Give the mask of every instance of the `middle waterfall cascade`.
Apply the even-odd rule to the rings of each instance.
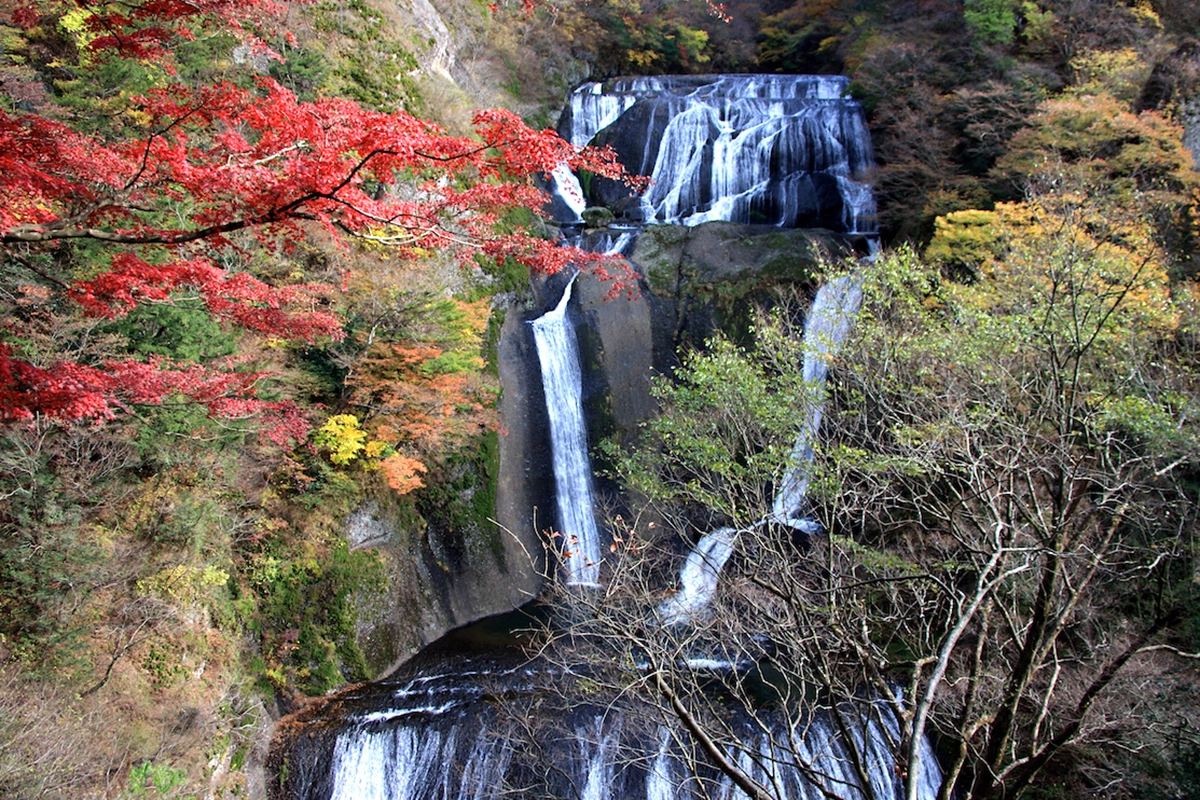
[[[862,299],[861,281],[857,275],[845,275],[828,282],[819,289],[806,318],[803,336],[805,353],[802,374],[807,396],[801,399],[805,407],[805,417],[774,498],[772,515],[756,523],[777,522],[807,534],[819,532],[819,525],[804,515],[805,498],[809,481],[813,450],[823,413],[823,392],[831,358],[849,333]],[[734,549],[738,533],[730,528],[720,528],[703,536],[690,553],[681,572],[679,591],[659,606],[658,616],[662,625],[681,624],[698,619],[704,612],[716,590],[722,568]]]
[[[551,448],[558,510],[569,584],[598,586],[601,556],[599,532],[595,520],[591,470],[587,447],[586,427],[582,407],[582,381],[576,337],[566,313],[576,275],[567,284],[556,307],[531,323],[542,373],[550,424]]]
[[[707,606],[716,590],[720,575],[725,563],[732,554],[738,533],[733,528],[723,527],[708,533],[699,540],[688,556],[680,574],[680,589],[660,605],[657,612],[659,623],[665,626],[687,623],[699,617]]]
[[[831,358],[849,333],[862,300],[861,281],[857,275],[845,275],[831,281],[820,288],[808,313],[803,334],[805,352],[802,376],[810,397],[805,398],[806,416],[774,499],[772,520],[810,533],[812,523],[802,515],[810,476],[809,467],[813,459],[812,444],[816,442],[823,411],[823,392]]]

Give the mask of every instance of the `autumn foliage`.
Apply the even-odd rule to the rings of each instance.
[[[332,288],[327,286],[296,286],[272,287],[244,272],[231,273],[204,259],[151,265],[131,253],[123,253],[113,258],[111,270],[90,280],[77,282],[68,293],[89,315],[108,318],[120,317],[142,302],[168,302],[175,291],[185,287],[193,288],[203,299],[208,311],[215,317],[227,320],[249,330],[309,342],[325,337],[340,338],[342,324],[333,314],[321,311],[290,313],[284,309],[298,303],[316,304]]]
[[[255,91],[224,85],[195,89],[181,86],[155,91],[138,99],[139,136],[111,144],[77,133],[64,124],[28,115],[0,112],[0,165],[8,178],[0,192],[0,242],[5,244],[49,242],[85,238],[122,244],[180,245],[203,239],[220,246],[231,232],[253,227],[262,236],[301,237],[306,223],[316,222],[335,233],[376,237],[406,248],[491,240],[497,215],[515,206],[539,209],[545,197],[526,180],[563,162],[611,174],[618,171],[607,154],[582,154],[549,130],[531,131],[511,111],[482,111],[476,117],[479,139],[456,138],[406,113],[372,113],[342,99],[303,103],[270,78],[260,78]],[[166,221],[154,214],[183,199],[190,205],[188,219]],[[403,181],[417,189],[407,198],[380,189]],[[537,267],[540,251],[529,259]]]
[[[39,258],[62,259],[70,242],[92,243],[110,251],[108,269],[53,282],[86,316],[113,319],[144,303],[171,303],[179,293],[200,297],[211,316],[255,333],[306,342],[340,338],[342,329],[327,300],[337,286],[290,285],[230,269],[221,256],[238,252],[247,234],[285,253],[320,228],[339,241],[351,236],[388,244],[402,257],[419,258],[436,249],[452,249],[463,262],[513,259],[533,270],[551,273],[576,260],[604,269],[597,259],[537,238],[528,228],[505,221],[514,207],[540,214],[545,198],[534,177],[563,163],[613,177],[621,174],[610,153],[578,150],[549,130],[532,130],[510,111],[478,112],[475,137],[456,137],[403,111],[376,113],[339,98],[300,102],[290,90],[262,75],[250,86],[172,84],[171,42],[190,37],[192,26],[260,24],[280,8],[269,2],[147,0],[136,5],[57,2],[8,4],[10,20],[26,29],[53,23],[66,12],[82,17],[87,51],[120,58],[159,60],[165,84],[130,99],[109,136],[83,133],[67,121],[0,107],[0,242],[8,262],[46,277]],[[107,417],[129,404],[156,403],[172,392],[204,403],[215,415],[241,415],[271,408],[255,398],[256,375],[216,367],[160,362],[34,363],[23,355],[11,324],[0,347],[0,422],[42,416],[74,420]]]
[[[169,55],[168,46],[172,39],[190,39],[194,36],[191,23],[202,16],[212,18],[244,33],[247,26],[260,24],[282,11],[283,4],[267,0],[147,0],[139,3],[95,3],[70,0],[54,1],[49,2],[16,2],[10,15],[16,24],[28,28],[38,25],[46,16],[65,13],[77,8],[88,11],[85,27],[93,37],[89,46],[92,51],[112,49],[129,58],[161,58]]]

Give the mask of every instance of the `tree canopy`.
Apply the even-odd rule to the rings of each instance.
[[[916,797],[922,741],[930,735],[944,757],[941,797],[1012,797],[1039,785],[1043,770],[1059,763],[1132,787],[1151,787],[1173,725],[1191,729],[1195,710],[1171,706],[1169,685],[1187,692],[1186,659],[1195,658],[1194,503],[1200,436],[1196,426],[1194,287],[1173,287],[1154,248],[1149,224],[1116,235],[1080,196],[1049,195],[997,208],[985,226],[965,213],[940,225],[929,255],[953,252],[972,266],[959,276],[909,250],[886,254],[873,264],[852,266],[865,296],[855,330],[832,362],[828,390],[803,384],[801,341],[793,298],[759,317],[753,346],[736,348],[723,338],[684,359],[675,379],[656,382],[662,412],[646,425],[644,438],[615,463],[640,504],[614,522],[619,558],[603,598],[562,598],[580,605],[563,663],[588,662],[590,679],[622,697],[624,714],[676,720],[705,752],[738,753],[745,744],[733,733],[738,713],[758,715],[765,728],[782,713],[789,731],[822,712],[852,730],[888,703],[902,734],[892,742],[908,797]],[[722,526],[733,538],[734,552],[707,607],[690,618],[657,625],[651,609],[671,596],[658,548],[664,529],[691,539]],[[826,535],[799,538],[785,527],[765,524],[812,403],[826,406],[811,468],[808,503]],[[712,677],[687,665],[696,658],[741,665],[721,682],[736,710],[712,701]],[[750,757],[719,767],[754,796],[774,796],[769,784],[756,785]],[[1145,755],[1118,755],[1130,740],[1146,747]],[[1162,694],[1135,689],[1146,680],[1162,681]],[[651,667],[638,673],[619,666],[639,658]]]
[[[415,258],[437,248],[453,249],[464,263],[511,258],[535,271],[551,273],[570,262],[599,265],[599,258],[541,239],[526,225],[504,224],[516,207],[540,213],[544,198],[532,178],[561,164],[616,176],[621,171],[608,153],[577,150],[548,130],[534,131],[509,111],[479,112],[474,137],[456,137],[403,111],[377,112],[337,98],[304,102],[270,77],[260,75],[249,85],[179,83],[171,46],[193,36],[193,26],[222,22],[243,33],[251,20],[263,25],[278,8],[271,3],[145,3],[141,4],[23,3],[11,8],[12,21],[30,31],[72,17],[81,72],[121,59],[155,59],[157,74],[150,89],[124,98],[103,132],[78,129],[77,119],[0,107],[0,168],[7,176],[0,193],[0,243],[10,266],[46,280],[90,316],[114,320],[143,303],[169,303],[180,291],[196,292],[211,315],[262,334],[309,342],[342,335],[340,321],[325,308],[336,285],[269,283],[222,264],[223,254],[239,251],[233,237],[244,230],[269,246],[289,251],[318,225],[335,239],[349,236],[388,244],[401,257]],[[37,414],[74,420],[110,416],[124,404],[156,403],[175,392],[203,403],[216,415],[230,416],[283,409],[254,400],[254,377],[214,368],[156,362],[35,363],[10,336],[0,344],[0,420],[28,419]],[[102,245],[109,267],[87,266],[81,274],[58,276],[45,264],[64,257],[66,244],[82,240]]]

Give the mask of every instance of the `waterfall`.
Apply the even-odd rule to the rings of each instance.
[[[699,616],[707,606],[716,590],[720,574],[726,561],[732,553],[737,535],[735,529],[724,527],[711,532],[702,537],[688,556],[681,571],[679,591],[661,604],[657,612],[660,624],[667,626],[688,622]]]
[[[820,533],[820,524],[803,515],[813,451],[823,412],[825,382],[831,358],[849,333],[862,300],[861,281],[858,275],[845,275],[832,280],[820,288],[808,313],[803,333],[804,355],[802,374],[806,397],[800,399],[805,409],[805,416],[782,475],[773,503],[773,511],[768,517],[755,523],[756,527],[768,521],[778,522],[808,535]],[[680,589],[660,605],[657,613],[661,625],[668,626],[693,622],[701,617],[716,591],[723,566],[733,552],[739,532],[726,527],[705,534],[690,551],[680,574]]]
[[[586,427],[582,407],[582,378],[575,333],[566,313],[575,276],[566,285],[557,307],[531,323],[542,373],[549,419],[557,504],[564,557],[567,562],[568,584],[598,586],[600,558],[599,534],[595,519],[590,461],[588,456]]]
[[[816,441],[824,406],[824,387],[831,359],[848,334],[862,300],[861,279],[856,275],[845,275],[828,282],[820,288],[807,316],[803,336],[805,351],[802,376],[808,396],[805,400],[806,414],[781,480],[774,500],[772,519],[805,532],[811,532],[813,523],[802,516],[809,479],[809,467],[813,459],[812,445]]]
[[[641,719],[626,715],[628,697],[597,696],[593,704],[553,709],[538,719],[503,717],[511,708],[541,707],[548,687],[583,678],[506,648],[468,652],[463,641],[432,645],[385,681],[339,697],[290,742],[283,791],[296,800],[497,800],[513,796],[569,797],[584,800],[733,800],[744,796],[726,775],[695,761],[683,727],[644,711]],[[875,205],[864,175],[872,165],[869,139],[859,104],[846,97],[846,78],[821,76],[676,76],[632,78],[583,85],[571,95],[559,132],[573,143],[611,144],[630,172],[653,175],[655,183],[642,198],[610,181],[593,177],[585,191],[577,177],[562,169],[549,178],[560,222],[577,229],[588,201],[613,208],[620,224],[586,236],[593,251],[629,254],[641,223],[693,224],[716,220],[790,226],[821,226],[849,234],[874,234]],[[899,723],[886,704],[859,698],[800,719],[761,709],[732,711],[726,757],[782,800],[900,798]],[[545,391],[567,584],[598,586],[601,557],[584,418],[578,344],[566,313],[575,279],[571,278],[555,308],[531,323]],[[811,531],[816,524],[804,516],[812,453],[821,420],[821,399],[830,357],[847,334],[862,296],[857,280],[843,277],[821,288],[806,321],[804,375],[811,403],[780,480],[769,521]],[[703,536],[683,563],[678,591],[656,608],[657,624],[670,627],[701,619],[737,542],[738,530],[722,527]],[[943,775],[927,740],[919,757],[922,800],[935,799]],[[712,673],[737,671],[742,665],[683,653],[680,664]],[[865,765],[866,786],[855,762]]]
[[[586,201],[582,187],[577,177],[565,164],[559,164],[550,175],[550,182],[552,190],[570,215],[564,222],[582,222],[582,213],[586,208]]]
[[[652,175],[652,187],[630,207],[631,221],[694,225],[710,221],[767,222],[785,228],[817,223],[848,233],[869,233],[874,231],[874,199],[869,186],[857,179],[872,166],[870,140],[859,104],[845,96],[848,80],[840,76],[678,76],[627,78],[581,85],[571,96],[559,132],[574,144],[612,143],[628,170]],[[600,552],[578,384],[580,375],[574,335],[564,317],[570,286],[557,308],[533,323],[549,411],[559,512],[571,584],[597,584]],[[686,583],[664,615],[677,621],[703,606],[716,584],[706,578],[721,551],[731,552],[733,537],[723,533],[707,542],[715,548],[691,569],[696,582]],[[549,177],[561,223],[577,224],[585,207],[583,188],[574,174],[562,167]],[[628,254],[637,235],[627,219],[625,227],[609,229],[574,243],[611,255]]]
[[[628,710],[606,702],[563,709],[559,718],[548,721],[542,748],[520,745],[522,720],[503,715],[488,687],[503,690],[507,703],[537,702],[547,683],[562,677],[541,661],[515,666],[483,654],[452,660],[456,671],[404,678],[380,685],[374,696],[360,695],[344,700],[313,734],[295,739],[283,788],[295,800],[495,800],[513,796],[577,798],[581,800],[685,800],[745,798],[728,777],[707,766],[689,767],[691,751],[679,745],[687,733],[670,722],[651,725],[627,719]],[[894,750],[901,733],[897,719],[884,702],[847,703],[800,719],[761,710],[729,721],[739,745],[724,745],[725,755],[760,785],[771,787],[780,800],[808,800],[819,797],[861,800],[903,797]],[[934,800],[943,775],[930,745],[925,741],[920,748],[921,799]],[[318,734],[334,720],[341,729],[335,740]],[[854,766],[857,753],[866,769],[866,787]]]
[[[868,235],[868,246],[875,249],[875,203],[871,187],[859,179],[873,167],[869,133],[859,103],[847,97],[848,79],[842,76],[745,75],[741,76],[647,76],[586,83],[571,94],[558,132],[575,144],[611,144],[628,170],[652,175],[651,189],[638,200],[630,221],[696,225],[711,221],[766,222],[786,228],[819,223],[846,233]],[[771,519],[811,534],[820,528],[802,515],[812,449],[822,413],[820,400],[830,352],[846,335],[862,295],[855,280],[843,277],[820,289],[806,323],[804,377],[810,392],[807,416],[780,483]],[[665,624],[677,624],[701,612],[716,589],[717,578],[736,541],[736,533],[725,528],[702,536],[682,569],[679,592],[659,607],[659,615]],[[627,254],[637,234],[627,227],[609,229],[571,242],[607,254]],[[568,211],[563,223],[576,222],[583,209],[583,190],[573,173],[559,169],[550,184]],[[559,436],[553,432],[557,477]],[[583,435],[562,441],[586,446]],[[571,458],[572,463],[586,463],[585,452]]]
[[[591,202],[613,207],[631,221],[691,225],[718,220],[792,227],[825,227],[848,233],[874,232],[875,200],[863,177],[873,166],[869,136],[860,105],[846,95],[849,80],[841,76],[746,75],[742,76],[675,76],[628,78],[584,84],[572,94],[558,131],[574,144],[605,144],[613,147],[627,170],[652,177],[652,187],[633,203],[620,200],[628,192],[600,179]],[[575,212],[570,222],[578,221],[579,184],[573,176],[559,175],[551,186]]]
[[[647,774],[645,795],[647,800],[675,800],[679,785],[677,766],[671,755],[671,731],[665,727],[660,729],[659,736],[659,746]]]

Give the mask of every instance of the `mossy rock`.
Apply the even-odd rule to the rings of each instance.
[[[642,269],[650,287],[658,296],[679,296],[722,286],[725,293],[739,285],[746,287],[781,281],[800,283],[809,281],[820,272],[823,258],[833,258],[853,252],[846,238],[828,231],[788,229],[723,222],[713,222],[690,228],[671,226],[648,226],[638,239],[633,259]]]
[[[776,287],[813,284],[828,262],[855,254],[850,238],[829,231],[808,229],[781,229],[776,227],[725,222],[711,222],[696,227],[648,226],[638,239],[632,257],[656,298],[674,309],[675,318],[671,323],[675,347],[687,341],[700,343],[719,327],[739,341],[748,333],[754,306],[771,303]]]
[[[581,214],[584,223],[587,228],[601,228],[609,226],[614,220],[615,216],[612,211],[605,207],[591,207],[584,210]]]
[[[655,225],[646,227],[641,233],[638,238],[632,260],[640,266],[650,288],[657,296],[671,296],[676,289],[685,246],[689,237],[689,229],[679,226]]]

